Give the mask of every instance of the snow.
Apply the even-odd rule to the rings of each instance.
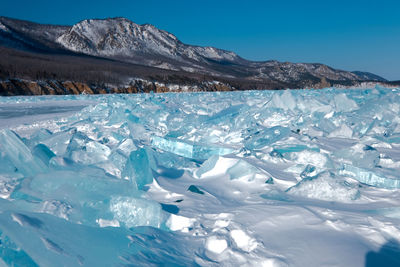
[[[192,53],[196,53],[203,57],[220,60],[226,60],[233,61],[239,57],[235,54],[235,53],[218,49],[217,49],[213,47],[191,47],[190,51],[195,51]]]
[[[12,98],[5,98],[0,104],[0,129],[24,124],[28,124],[32,125],[32,122],[37,121],[49,120],[49,119],[65,117],[74,113],[89,105],[97,103],[94,99],[89,101],[84,99],[77,100],[73,99],[69,99],[65,101],[65,97],[54,98],[42,97],[36,97],[39,101],[31,102],[32,97],[21,97],[16,101]]]
[[[78,266],[125,265],[148,266],[158,265],[211,266],[361,266],[386,263],[390,266],[398,266],[400,256],[400,124],[399,115],[400,89],[377,88],[344,90],[334,88],[321,90],[263,91],[84,96],[0,97],[0,263],[11,266]]]
[[[250,238],[246,233],[239,229],[237,230],[232,230],[230,233],[231,236],[237,247],[245,251],[249,252],[253,250],[257,247],[257,244],[254,239]]]
[[[6,32],[10,32],[8,28],[2,23],[0,21],[0,30]]]
[[[208,238],[206,242],[206,249],[214,253],[219,254],[223,252],[228,246],[226,240],[222,239],[220,239],[216,238],[218,237],[212,236]]]
[[[166,224],[169,229],[173,231],[178,231],[188,232],[190,227],[192,227],[192,226],[195,221],[194,219],[187,218],[185,217],[172,214],[171,214]]]

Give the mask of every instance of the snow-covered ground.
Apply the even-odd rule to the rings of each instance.
[[[83,96],[13,97],[0,99],[0,265],[19,266],[152,266],[158,265],[179,266],[400,266],[400,89],[375,88],[371,89],[343,90],[250,91],[244,92]]]

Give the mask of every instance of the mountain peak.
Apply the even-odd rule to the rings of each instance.
[[[169,54],[170,50],[177,46],[178,42],[177,38],[171,34],[157,29],[153,26],[147,25],[139,25],[125,18],[117,17],[119,18],[95,19],[84,20],[72,26],[70,30],[66,32],[57,38],[57,42],[66,48],[73,51],[81,52],[92,55],[108,56],[112,55],[117,56],[132,56],[136,53],[152,52],[153,53],[165,55]]]
[[[83,24],[94,25],[110,23],[110,24],[125,23],[137,25],[136,23],[126,18],[122,17],[111,17],[107,18],[96,18],[86,19],[82,20],[72,26]]]
[[[70,50],[96,56],[111,56],[122,57],[133,60],[139,56],[147,55],[152,58],[157,57],[167,58],[170,60],[181,62],[188,66],[193,65],[193,62],[204,62],[205,59],[216,60],[233,61],[240,58],[235,53],[211,47],[199,47],[186,45],[179,41],[176,36],[166,31],[159,29],[153,25],[149,24],[140,25],[122,17],[117,18],[97,19],[92,19],[84,20],[74,25],[67,31],[57,38],[57,42],[67,49]]]

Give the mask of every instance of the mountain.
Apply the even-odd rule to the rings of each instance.
[[[218,81],[229,84],[238,89],[270,89],[316,87],[323,87],[337,84],[344,85],[352,85],[367,81],[385,81],[385,79],[374,74],[357,71],[352,72],[335,69],[319,63],[297,63],[281,62],[272,60],[260,62],[249,61],[232,52],[212,47],[203,47],[184,44],[174,35],[149,24],[139,25],[125,18],[93,19],[84,20],[72,26],[44,25],[0,16],[0,44],[8,60],[0,61],[0,78],[8,78],[7,75],[16,74],[33,79],[35,75],[24,69],[23,59],[30,58],[33,65],[41,65],[36,72],[36,78],[48,79],[52,77],[68,78],[66,72],[62,68],[69,69],[82,63],[87,65],[86,72],[102,77],[103,82],[125,84],[133,78],[140,78],[169,81],[172,76],[181,83],[186,80],[207,81]],[[106,70],[99,71],[98,65],[107,65]],[[113,77],[112,81],[103,77],[106,74]],[[80,74],[81,80],[85,82],[84,75]]]

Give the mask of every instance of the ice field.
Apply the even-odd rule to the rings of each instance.
[[[400,90],[377,87],[370,89],[342,89],[226,92],[222,93],[180,93],[125,95],[19,97],[0,97],[0,266],[300,266],[400,266]]]

